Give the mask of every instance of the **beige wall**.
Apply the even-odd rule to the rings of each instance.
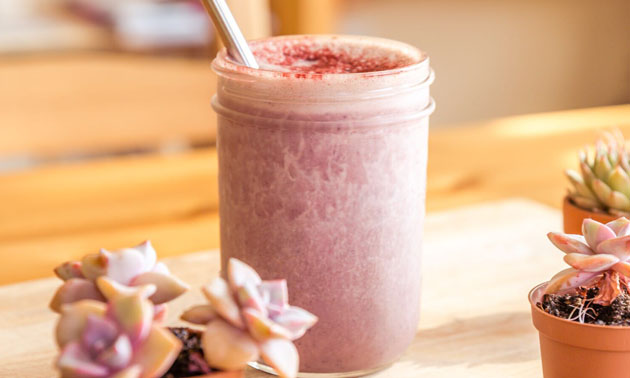
[[[432,121],[433,125],[456,123],[508,115],[624,103],[630,102],[630,0],[352,0],[346,0],[339,27],[342,33],[375,35],[402,40],[420,47],[430,54],[438,78],[432,88],[438,107]]]

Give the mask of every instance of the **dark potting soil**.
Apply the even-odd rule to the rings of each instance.
[[[562,318],[589,324],[620,326],[630,326],[630,296],[625,290],[608,306],[596,304],[592,301],[597,295],[599,291],[598,287],[587,288],[579,288],[576,293],[564,294],[548,294],[544,295],[542,303],[538,303],[537,306],[549,314]]]
[[[180,378],[197,376],[209,373],[213,371],[208,365],[205,360],[201,346],[201,332],[189,328],[177,327],[168,328],[176,337],[182,341],[183,347],[174,363],[163,378]]]

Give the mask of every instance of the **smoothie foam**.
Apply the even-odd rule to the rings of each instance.
[[[275,38],[252,43],[252,47],[263,69],[255,70],[232,63],[223,52],[212,65],[219,75],[218,93],[212,103],[218,114],[218,135],[222,268],[231,256],[251,264],[265,279],[287,278],[292,303],[316,314],[321,321],[296,343],[301,357],[301,372],[336,373],[375,369],[390,363],[402,354],[415,335],[419,316],[420,286],[420,262],[424,208],[427,154],[428,116],[432,110],[428,87],[432,79],[427,57],[416,49],[397,42],[357,37],[298,37]]]

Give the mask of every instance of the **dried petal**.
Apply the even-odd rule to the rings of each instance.
[[[104,301],[104,298],[94,284],[94,283],[86,279],[78,278],[72,278],[64,282],[65,283],[60,287],[59,287],[49,305],[52,310],[56,312],[60,312],[63,305],[76,302],[82,300],[88,299],[100,301]]]
[[[80,338],[87,323],[87,320],[90,315],[99,316],[103,316],[106,311],[106,305],[100,301],[88,300],[83,300],[70,304],[64,305],[61,310],[61,315],[56,327],[56,336],[57,344],[61,347],[72,341]]]
[[[54,269],[54,273],[61,279],[65,281],[74,278],[85,278],[81,270],[81,261],[69,261],[71,262],[66,262],[59,266]]]
[[[124,285],[128,285],[133,278],[143,272],[145,264],[144,257],[138,250],[127,248],[116,252],[110,252],[104,249],[101,249],[100,254],[107,259],[107,276]]]
[[[279,325],[290,331],[291,335],[290,339],[295,340],[303,336],[305,332],[315,324],[319,320],[316,316],[301,308],[293,306],[291,306],[279,315],[274,317],[273,321]]]
[[[226,282],[222,278],[218,277],[212,281],[209,285],[203,287],[202,291],[209,301],[213,308],[220,316],[233,325],[243,330],[245,327],[240,315],[240,310],[231,293]]]
[[[149,330],[146,340],[140,344],[134,354],[132,365],[138,365],[142,367],[142,372],[141,377],[148,378],[160,377],[166,372],[176,359],[181,349],[181,343],[178,338],[174,336],[171,332],[164,328],[156,326],[152,326]]]
[[[247,282],[249,282],[255,286],[259,285],[262,281],[260,277],[256,271],[248,265],[243,262],[239,260],[234,258],[230,258],[228,262],[227,274],[230,287],[235,290],[243,286]]]
[[[259,341],[265,340],[271,338],[281,338],[290,339],[292,335],[288,330],[272,321],[254,309],[248,308],[242,311],[250,334],[253,338]]]
[[[588,272],[600,272],[608,269],[620,261],[620,260],[617,256],[610,254],[606,254],[586,255],[575,253],[572,253],[565,255],[564,259],[567,264],[578,270]],[[603,242],[600,247],[604,244]]]
[[[576,235],[551,232],[547,234],[548,238],[557,248],[566,253],[577,253],[586,255],[590,255],[594,254],[593,250],[589,247],[585,239],[582,235]]]
[[[299,361],[299,356],[297,350],[291,341],[284,339],[269,339],[261,343],[260,347],[263,360],[277,372],[280,377],[293,378],[297,376]]]
[[[625,236],[607,240],[606,240],[599,244],[597,248],[597,253],[606,254],[611,254],[616,256],[622,261],[626,261],[630,256],[630,236]]]
[[[173,276],[155,272],[147,272],[139,275],[132,279],[130,283],[131,286],[137,286],[149,284],[155,285],[157,289],[155,293],[149,298],[153,303],[158,304],[165,303],[178,297],[190,288],[187,284]]]
[[[202,336],[202,345],[204,352],[204,356],[209,365],[215,368],[226,370],[239,370],[245,368],[248,362],[257,360],[259,355],[259,348],[255,341],[245,332],[232,326],[221,319],[215,319],[208,324]]]
[[[595,272],[588,272],[578,271],[574,269],[568,269],[555,276],[550,280],[545,289],[545,294],[556,293],[574,288],[579,286],[583,284],[599,274]]]
[[[211,305],[197,305],[187,310],[181,315],[181,319],[190,323],[204,325],[208,323],[213,319],[217,318],[217,314],[213,309]]]
[[[81,345],[77,342],[70,342],[62,350],[56,364],[61,371],[61,376],[64,378],[105,378],[109,376],[109,369],[92,361],[86,351],[82,349]]]
[[[582,226],[582,232],[587,243],[593,251],[597,251],[597,246],[602,242],[609,239],[615,238],[616,234],[609,228],[605,225],[601,223],[591,219],[584,219]]]

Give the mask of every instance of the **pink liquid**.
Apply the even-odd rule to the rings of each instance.
[[[265,279],[287,277],[291,303],[309,310],[319,316],[320,322],[297,342],[303,372],[334,373],[376,369],[392,362],[403,353],[415,335],[419,317],[421,252],[427,155],[428,114],[416,118],[429,104],[427,87],[391,93],[387,96],[374,96],[381,88],[386,90],[425,80],[428,73],[426,58],[415,50],[407,51],[379,40],[357,39],[311,39],[304,36],[256,43],[253,48],[262,67],[269,70],[252,79],[237,76],[221,79],[215,108],[219,114],[219,138],[221,242],[223,264],[232,256],[251,264]],[[384,70],[400,69],[420,61],[426,66],[410,72],[393,73]]]

